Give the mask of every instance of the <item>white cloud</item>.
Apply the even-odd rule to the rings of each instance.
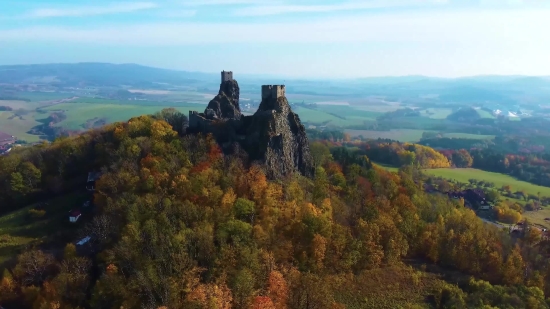
[[[351,1],[337,4],[323,5],[263,5],[246,7],[235,11],[235,15],[242,16],[261,16],[282,14],[289,13],[302,13],[325,12],[344,11],[385,8],[408,7],[429,6],[447,4],[448,0],[370,0],[366,1]]]
[[[166,11],[159,14],[160,17],[175,18],[181,18],[192,17],[196,15],[197,11],[195,10],[173,10],[169,11]]]
[[[500,10],[494,11],[484,10],[447,11],[416,13],[403,13],[334,17],[325,19],[293,22],[237,23],[206,23],[194,22],[156,23],[129,25],[95,26],[90,28],[42,26],[0,30],[0,43],[13,41],[54,42],[78,42],[100,44],[148,46],[177,46],[197,44],[256,43],[331,43],[340,42],[356,43],[365,42],[375,44],[380,43],[413,44],[435,43],[444,46],[452,45],[493,47],[497,54],[499,49],[526,46],[550,52],[550,46],[545,29],[550,29],[549,10]]]
[[[179,2],[183,5],[188,6],[201,6],[222,5],[241,5],[262,4],[266,4],[264,3],[268,0],[186,0]],[[276,1],[274,2],[270,2],[273,3],[281,3],[280,1]]]
[[[36,9],[23,16],[30,18],[66,17],[74,17],[98,15],[125,13],[156,8],[157,4],[150,2],[136,2],[134,3],[121,3],[102,6],[94,6],[80,7],[57,9]]]

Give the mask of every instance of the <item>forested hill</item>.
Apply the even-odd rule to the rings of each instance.
[[[513,241],[507,233],[482,223],[472,211],[446,197],[423,193],[420,172],[405,168],[394,174],[373,167],[368,158],[339,147],[330,148],[320,143],[310,145],[317,169],[313,178],[290,175],[282,181],[268,181],[261,166],[249,163],[243,154],[224,156],[211,136],[179,134],[173,129],[181,115],[138,116],[125,123],[116,123],[78,136],[60,139],[48,144],[20,148],[0,158],[0,211],[4,213],[83,189],[88,171],[102,171],[94,196],[94,213],[73,225],[92,238],[86,246],[43,242],[26,248],[10,263],[5,263],[0,288],[0,304],[6,308],[308,308],[550,308],[545,297],[550,294],[550,269],[547,260],[548,244],[535,229],[526,230],[524,237]],[[52,212],[55,206],[50,202],[28,219],[40,222]],[[60,224],[54,238],[79,235]],[[0,246],[6,238],[0,235]]]

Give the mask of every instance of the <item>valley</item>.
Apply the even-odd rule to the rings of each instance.
[[[103,79],[56,80],[56,84],[1,84],[0,139],[0,217],[0,305],[29,308],[39,303],[58,308],[113,308],[117,307],[189,308],[225,308],[304,308],[304,299],[316,308],[477,308],[480,302],[496,307],[549,308],[544,296],[550,294],[550,279],[541,258],[549,253],[550,187],[549,121],[532,113],[494,113],[491,108],[507,100],[500,87],[484,92],[484,104],[459,96],[447,82],[419,79],[412,87],[404,79],[334,82],[331,87],[319,82],[289,81],[287,85],[263,84],[266,80],[234,79],[231,71],[221,73],[221,85],[209,77],[153,71],[155,80],[146,81],[119,72]],[[525,110],[544,112],[544,108],[530,102]],[[441,94],[424,87],[435,82]]]

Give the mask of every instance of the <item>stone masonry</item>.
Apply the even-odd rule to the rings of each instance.
[[[286,95],[285,86],[283,85],[262,85],[262,100],[267,99],[270,97],[273,97],[273,99],[277,99]]]

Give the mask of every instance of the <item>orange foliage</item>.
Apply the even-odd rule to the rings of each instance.
[[[255,297],[251,307],[253,309],[276,309],[272,301],[269,297],[265,296],[259,296]]]
[[[276,271],[271,271],[269,275],[267,292],[270,298],[274,304],[276,309],[287,309],[288,294],[289,294],[288,286],[283,276],[280,272]]]

